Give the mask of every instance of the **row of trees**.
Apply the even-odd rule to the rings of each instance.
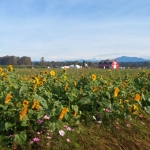
[[[30,57],[24,56],[23,57],[9,56],[8,55],[6,56],[0,57],[0,65],[9,65],[9,64],[14,65],[18,65],[33,66],[37,66],[46,67],[48,66],[52,68],[58,67],[58,68],[62,66],[77,65],[79,65],[85,67],[85,62],[89,67],[96,68],[97,68],[99,62],[87,62],[83,60],[83,62],[73,61],[46,61],[45,62],[44,57],[41,57],[40,61],[32,62]],[[122,67],[129,68],[127,67],[134,68],[145,67],[150,68],[150,62],[146,61],[148,62],[119,62],[119,66]]]
[[[3,65],[11,65],[9,64],[14,65],[31,65],[32,63],[31,58],[26,56],[21,57],[11,56],[3,56],[5,57],[0,57],[0,64]]]

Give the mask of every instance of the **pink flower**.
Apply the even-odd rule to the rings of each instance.
[[[33,138],[33,141],[38,142],[41,140],[38,138]]]
[[[47,143],[47,146],[50,146],[50,143]]]
[[[39,124],[40,124],[44,121],[39,119],[37,122]]]
[[[106,112],[110,112],[110,111],[107,107],[105,110]]]
[[[8,136],[12,138],[15,136],[11,134]]]
[[[126,124],[127,128],[128,127],[132,126],[130,124]]]
[[[37,134],[40,134],[40,132],[37,132]]]
[[[46,115],[45,114],[44,119],[49,120],[50,118],[50,117]]]
[[[146,124],[144,122],[140,122],[144,125]]]
[[[66,141],[69,142],[70,142],[70,139],[67,138]]]
[[[116,130],[119,130],[121,128],[118,126],[116,126]]]
[[[66,130],[70,131],[73,130],[69,127],[67,127]]]
[[[51,137],[49,136],[47,136],[47,139],[51,139]]]
[[[34,142],[35,141],[30,141],[30,144],[33,144]]]
[[[62,130],[60,130],[59,133],[62,137],[63,136],[65,135],[65,132]]]

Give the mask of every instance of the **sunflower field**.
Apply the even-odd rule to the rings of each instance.
[[[42,133],[58,133],[64,125],[74,128],[78,126],[82,123],[85,125],[95,121],[97,125],[104,125],[106,126],[118,120],[130,120],[134,118],[140,119],[143,118],[145,119],[149,117],[150,113],[150,72],[147,70],[141,70],[136,73],[130,74],[126,71],[124,74],[120,74],[118,70],[114,76],[114,70],[107,70],[104,72],[89,70],[83,70],[77,75],[76,73],[71,75],[68,70],[51,70],[51,69],[39,71],[39,73],[34,74],[21,74],[12,67],[10,64],[7,68],[0,68],[0,134],[1,141],[8,145],[13,146],[22,145],[25,143],[32,143],[32,138],[34,142],[38,142],[39,139],[35,135],[38,131],[42,131]]]

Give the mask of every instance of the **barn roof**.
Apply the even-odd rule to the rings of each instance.
[[[113,64],[111,63],[115,60],[109,59],[105,60],[102,60],[98,63],[101,64]]]

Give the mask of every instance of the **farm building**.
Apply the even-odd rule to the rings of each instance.
[[[103,69],[107,68],[118,69],[119,67],[119,65],[117,61],[116,60],[112,60],[108,59],[106,60],[101,60],[98,65],[99,68],[105,68]]]

